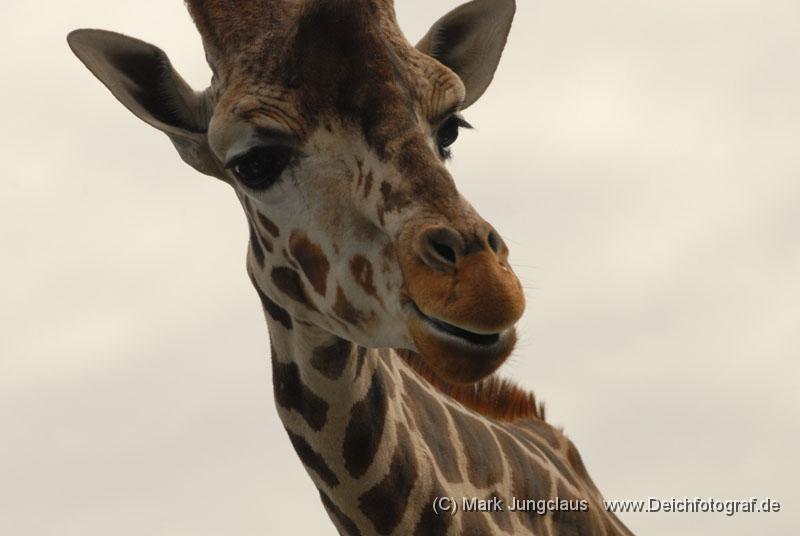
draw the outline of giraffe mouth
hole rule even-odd
[[[507,333],[503,332],[489,333],[480,333],[468,330],[458,326],[428,315],[421,311],[417,304],[411,303],[413,312],[421,319],[424,326],[440,338],[444,338],[454,342],[466,343],[472,346],[490,349],[498,345]]]
[[[516,332],[513,326],[497,332],[479,332],[456,325],[425,313],[411,300],[407,305],[409,317],[408,327],[416,351],[438,376],[447,381],[459,384],[469,384],[479,381],[492,373],[503,363],[513,350],[516,342]]]

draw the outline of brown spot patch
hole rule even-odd
[[[362,477],[372,463],[379,447],[383,432],[387,411],[387,398],[385,386],[380,373],[376,372],[373,376],[366,396],[352,407],[349,422],[346,429],[343,445],[343,454],[346,469],[355,478]]]
[[[404,373],[401,372],[405,389],[404,398],[405,403],[412,411],[419,433],[427,446],[436,464],[440,469],[445,479],[451,483],[461,483],[463,479],[458,467],[456,451],[450,439],[445,411],[441,403],[425,390],[414,380]]]
[[[526,434],[533,434],[535,437],[540,438],[547,442],[548,445],[555,450],[559,450],[562,444],[560,440],[565,439],[562,432],[557,431],[553,426],[541,420],[526,420],[523,422],[518,423],[520,430]]]
[[[325,425],[329,404],[312,392],[301,380],[299,369],[296,363],[285,364],[278,361],[273,354],[273,386],[276,403],[284,409],[293,410],[300,414],[310,427],[317,432]]]
[[[409,204],[408,198],[403,194],[394,190],[393,185],[387,182],[383,182],[380,189],[383,200],[383,209],[387,212],[398,211],[400,210]]]
[[[507,511],[492,511],[490,514],[491,518],[495,523],[499,529],[508,534],[513,534],[514,532],[513,527]],[[506,496],[494,491],[486,500],[491,501],[494,497],[504,501]]]
[[[374,178],[371,170],[366,176],[364,180],[364,198],[369,197],[371,192]]]
[[[273,282],[280,291],[295,301],[309,308],[314,311],[318,310],[309,299],[304,285],[298,273],[292,269],[287,267],[277,267],[272,270],[271,275]]]
[[[322,456],[314,450],[308,442],[302,437],[293,433],[287,429],[287,433],[295,451],[303,464],[309,469],[313,471],[330,487],[334,487],[339,484],[339,480],[329,467]]]
[[[397,432],[398,443],[390,465],[388,473],[382,481],[359,497],[359,506],[363,513],[373,524],[378,534],[387,535],[393,532],[403,518],[413,488],[418,476],[418,470],[408,432],[404,427],[398,425]]]
[[[312,242],[304,232],[296,230],[292,232],[289,243],[289,248],[292,255],[311,284],[318,294],[324,296],[326,291],[327,276],[330,268],[329,262],[319,245]]]
[[[491,534],[490,530],[482,515],[476,512],[467,512],[462,515],[462,528],[461,526],[460,536],[487,536]]]
[[[246,211],[248,216],[250,216],[253,211],[252,203],[248,197],[242,197],[243,202],[245,210]]]
[[[495,438],[487,424],[454,408],[449,408],[451,416],[459,435],[466,460],[466,467],[468,479],[475,487],[486,489],[500,482],[503,476],[503,467],[499,450]]]
[[[387,213],[399,211],[406,207],[410,202],[406,194],[396,191],[391,183],[383,182],[381,185],[380,190],[383,202],[377,207],[379,220],[382,226],[385,225],[385,214]]]
[[[252,283],[261,301],[263,308],[271,318],[288,330],[294,329],[292,319],[288,312],[273,301],[263,292],[251,274],[249,274]]]
[[[537,500],[550,498],[552,490],[547,471],[517,444],[511,436],[503,431],[498,431],[496,435],[508,463],[511,474],[512,488],[513,495],[518,498]],[[529,511],[520,511],[518,515],[523,523],[532,531],[537,534],[544,531],[544,518],[535,512]]]
[[[576,473],[586,480],[590,480],[588,473],[581,456],[574,444],[569,440],[567,447],[566,455],[569,463]]]
[[[258,221],[265,230],[275,238],[279,237],[280,233],[279,228],[268,218],[260,212],[256,211]]]
[[[445,512],[436,513],[433,508],[434,501],[438,498],[448,495],[437,483],[428,500],[424,505],[420,518],[413,532],[413,536],[440,536],[448,533],[453,517]]]
[[[397,258],[395,252],[395,248],[393,243],[389,242],[383,249],[381,253],[382,260],[381,261],[381,269],[384,274],[387,274],[391,272],[393,267],[397,265]]]
[[[571,484],[577,488],[579,485],[574,470],[569,467],[561,450],[552,448],[539,434],[531,431],[528,427],[519,425],[502,423],[501,426],[510,434],[529,447],[529,450],[544,456],[547,460],[557,471],[561,475]]]
[[[373,267],[368,259],[361,255],[356,255],[351,259],[350,266],[351,272],[357,284],[369,295],[376,298],[382,303],[381,298],[377,295],[377,291],[374,284],[374,278]]]
[[[356,159],[356,163],[358,170],[358,172],[356,176],[356,190],[360,189],[362,185],[364,178],[364,173],[362,165],[362,163],[360,160]]]
[[[330,346],[317,347],[313,350],[310,362],[312,366],[324,376],[332,380],[336,380],[340,378],[346,367],[352,352],[352,344],[348,341],[338,338],[337,342]]]
[[[249,232],[250,248],[259,267],[263,268],[265,264],[265,255],[262,247],[259,241],[258,236],[252,224],[248,220]]]
[[[597,512],[590,508],[584,511],[574,510],[560,510],[553,512],[552,517],[553,524],[557,533],[577,536],[588,535],[606,536],[605,527]],[[581,500],[572,493],[560,482],[557,484],[557,495],[560,500],[565,500],[572,501],[574,504]]]
[[[344,321],[352,325],[358,325],[368,320],[368,318],[365,314],[354,307],[349,301],[345,295],[342,287],[338,285],[336,301],[333,308],[334,312]]]
[[[321,500],[325,508],[331,515],[335,523],[344,536],[361,536],[361,533],[355,523],[345,514],[341,510],[322,490],[319,490]]]

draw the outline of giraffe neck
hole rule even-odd
[[[563,534],[629,534],[613,515],[603,512],[600,496],[585,471],[575,448],[562,434],[542,421],[506,422],[489,419],[461,406],[430,386],[392,349],[368,350],[337,337],[323,329],[287,315],[260,292],[265,309],[271,342],[274,395],[278,412],[294,448],[319,491],[321,501],[340,534],[452,535],[529,534],[540,536]],[[587,499],[590,511],[560,512],[556,515],[509,511],[513,500]],[[463,511],[462,499],[500,500],[500,510],[435,514],[432,507],[435,497],[454,497]]]
[[[392,359],[390,350],[367,350],[337,337],[319,328],[291,318],[291,330],[272,318],[267,318],[271,342],[274,396],[279,415],[295,450],[319,491],[321,499],[332,520],[342,534],[392,533],[400,528],[399,533],[412,533],[408,528],[417,518],[414,511],[422,509],[419,490],[430,486],[422,470],[427,464],[418,458],[398,396],[399,360]]]

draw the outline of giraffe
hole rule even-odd
[[[514,0],[472,0],[440,18],[415,47],[406,40],[398,27],[392,0],[186,0],[201,37],[213,77],[207,90],[196,93],[174,70],[162,49],[124,35],[101,30],[76,30],[67,37],[72,51],[126,108],[170,138],[183,160],[201,173],[218,178],[232,187],[245,212],[249,235],[245,267],[264,310],[270,341],[274,399],[288,438],[307,471],[334,526],[342,535],[610,535],[631,534],[613,514],[604,511],[601,498],[570,439],[546,422],[535,397],[494,374],[516,345],[515,326],[525,307],[522,289],[508,262],[508,247],[500,236],[459,193],[445,164],[461,129],[470,127],[461,113],[479,99],[493,80],[516,10]]]

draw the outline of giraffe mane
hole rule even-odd
[[[545,421],[545,409],[544,404],[537,401],[534,394],[523,389],[513,382],[494,374],[474,384],[458,384],[449,382],[443,379],[432,370],[417,353],[406,350],[396,350],[397,354],[417,373],[440,392],[484,416],[508,422],[529,419]]]

